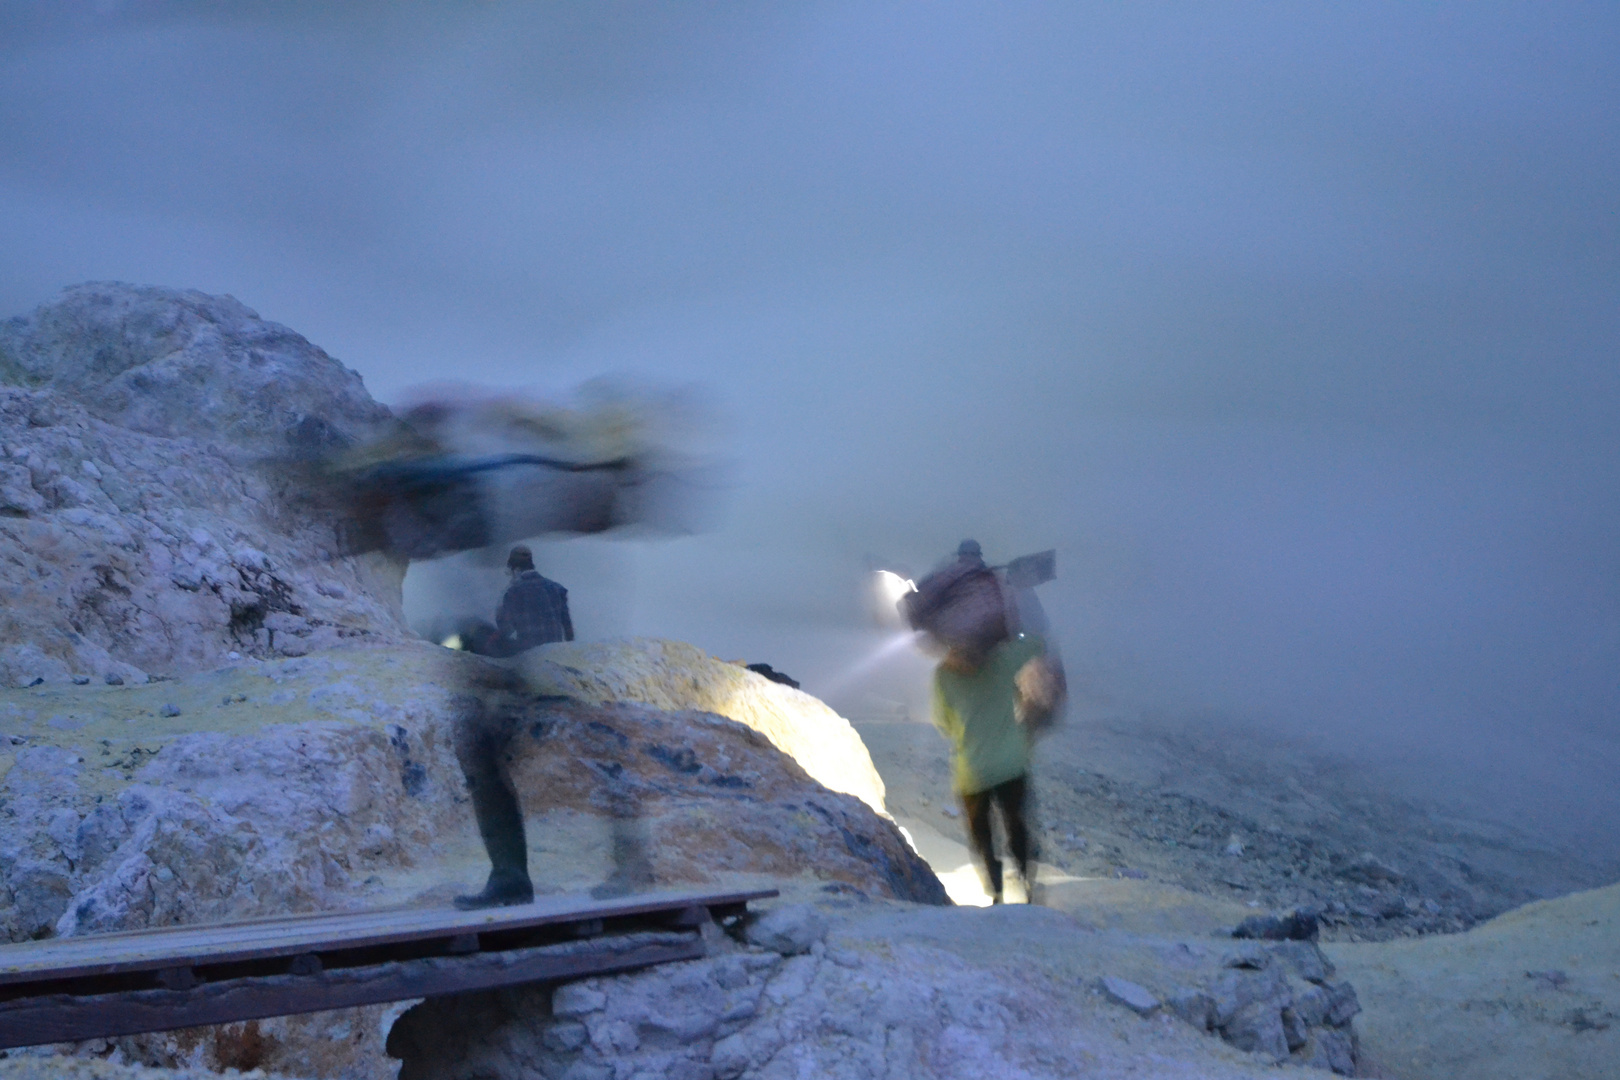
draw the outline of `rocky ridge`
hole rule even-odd
[[[97,283],[67,290],[60,302],[0,325],[0,430],[0,686],[92,681],[120,684],[205,671],[237,656],[299,655],[353,638],[393,642],[409,638],[399,603],[401,568],[376,557],[342,558],[332,518],[305,501],[286,466],[299,455],[360,436],[389,417],[365,392],[358,376],[286,328],[264,321],[234,299],[170,290]]]

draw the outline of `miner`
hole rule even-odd
[[[420,402],[371,443],[337,450],[312,477],[347,514],[339,523],[340,546],[349,555],[378,549],[399,560],[428,559],[535,535],[597,533],[627,525],[685,531],[689,474],[702,463],[653,437],[666,404],[597,394],[586,410],[561,409],[509,395],[437,396]],[[542,730],[559,704],[534,693],[514,665],[486,659],[465,664],[467,681],[455,696],[455,745],[492,870],[481,892],[456,898],[457,907],[474,908],[527,903],[533,898],[522,812],[508,767],[513,736],[520,730]],[[574,639],[565,587],[538,574],[529,548],[510,548],[507,564],[511,578],[492,626],[480,619],[465,620],[457,631],[469,651],[508,659],[542,644]],[[634,786],[621,762],[603,764],[603,799],[612,813],[613,875],[593,893],[611,896],[643,888],[653,880],[637,818]]]
[[[512,581],[502,596],[496,615],[496,626],[502,655],[513,655],[542,644],[575,640],[568,604],[567,588],[543,576],[535,569],[531,548],[523,545],[512,547],[507,560],[507,568]]]
[[[1040,636],[1019,633],[1017,612],[1008,602],[1008,589],[983,559],[979,543],[966,539],[959,546],[956,559],[917,584],[917,591],[908,597],[908,614],[914,626],[924,630],[945,650],[933,677],[933,720],[952,745],[954,785],[966,819],[969,843],[993,904],[1003,902],[1003,873],[992,830],[992,806],[1000,812],[1025,895],[1034,900],[1034,847],[1029,823],[1031,730],[1019,717],[1020,673],[1046,652]]]

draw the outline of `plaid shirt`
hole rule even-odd
[[[505,591],[497,611],[496,622],[501,638],[511,641],[515,652],[546,643],[573,640],[574,635],[568,609],[566,588],[544,577],[533,569],[521,573]]]

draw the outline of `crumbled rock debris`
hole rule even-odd
[[[1274,1065],[1174,1020],[1105,1006],[1100,1009],[1037,966],[984,968],[903,933],[882,938],[844,937],[837,934],[794,957],[758,947],[733,948],[701,960],[563,985],[429,1000],[406,1012],[389,1036],[388,1051],[403,1060],[399,1080],[517,1080],[523,1078],[699,1077],[717,1080],[781,1080],[798,1077],[1010,1080],[1034,1077],[1122,1077],[1150,1070],[1155,1077],[1207,1080],[1278,1077]],[[1328,1029],[1318,1029],[1300,1049],[1318,1048],[1325,1062]],[[905,926],[906,912],[891,915]]]
[[[156,1068],[91,1056],[68,1056],[36,1054],[16,1050],[8,1052],[0,1050],[0,1080],[220,1080],[220,1072],[204,1067]],[[283,1073],[268,1073],[256,1067],[245,1071],[233,1070],[235,1080],[297,1080]]]

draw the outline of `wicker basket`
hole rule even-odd
[[[928,633],[942,646],[970,657],[981,657],[997,644],[1010,636],[1007,605],[1002,583],[994,572],[981,565],[959,562],[935,572],[917,583],[916,592],[908,593],[902,600],[903,613],[913,628]]]

